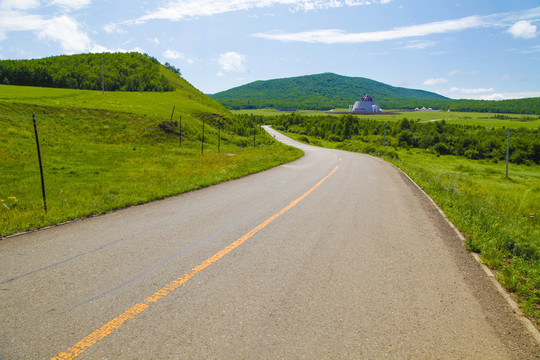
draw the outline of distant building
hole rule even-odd
[[[375,113],[382,112],[382,110],[379,105],[378,102],[374,102],[372,98],[367,94],[360,100],[362,101],[356,101],[354,105],[349,105],[349,112],[354,113]]]

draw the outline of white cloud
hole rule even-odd
[[[124,29],[123,29],[116,24],[114,23],[109,23],[105,25],[104,24],[103,29],[108,33],[112,33],[125,34],[128,32]]]
[[[460,77],[467,77],[471,76],[476,75],[479,73],[476,71],[465,72],[461,70],[454,70],[448,73],[449,76]]]
[[[68,10],[76,10],[89,6],[91,2],[91,0],[51,0],[49,4],[59,6],[61,7]]]
[[[518,38],[529,39],[535,37],[536,35],[537,26],[532,24],[530,21],[523,20],[517,22],[513,25],[512,25],[508,31],[509,33],[513,35],[514,38]]]
[[[226,53],[220,54],[218,61],[222,69],[227,72],[246,72],[244,64],[246,60],[246,56],[235,52],[228,52]]]
[[[164,52],[163,56],[166,58],[171,59],[183,59],[185,58],[184,54],[181,53],[175,50],[172,50],[168,49]]]
[[[8,32],[15,31],[24,31],[28,30],[35,31],[41,29],[44,23],[44,19],[39,15],[33,15],[25,14],[21,12],[17,11],[5,11],[0,13],[0,32],[4,34],[5,37]]]
[[[483,22],[481,18],[477,16],[466,17],[466,18],[429,23],[395,28],[391,30],[359,33],[348,33],[342,30],[334,29],[317,30],[294,33],[273,32],[267,33],[258,33],[252,34],[253,37],[290,42],[295,42],[322,43],[329,44],[352,43],[378,42],[382,41],[404,39],[412,37],[419,37],[456,31],[460,31],[481,26]]]
[[[478,28],[484,28],[488,27],[499,28],[515,21],[527,23],[531,26],[519,25],[526,29],[520,29],[520,32],[516,31],[521,36],[530,36],[532,30],[531,25],[537,28],[525,19],[535,19],[540,17],[540,7],[520,12],[504,13],[485,16],[470,16],[462,18],[428,23],[395,28],[390,30],[355,33],[351,33],[338,29],[330,29],[312,30],[294,33],[288,33],[280,31],[274,31],[263,33],[257,33],[250,35],[253,37],[286,42],[299,42],[333,44],[344,44],[374,42],[403,39],[455,32]]]
[[[414,40],[404,43],[406,44],[400,48],[407,49],[420,49],[418,50],[424,49],[428,47],[431,47],[437,44],[435,41],[425,40],[427,41],[421,40]]]
[[[346,6],[354,6],[389,3],[392,0],[291,0],[240,0],[236,1],[224,0],[176,0],[169,2],[166,7],[161,7],[133,21],[137,23],[155,19],[179,20],[190,19],[206,16],[210,16],[228,12],[249,10],[255,8],[264,8],[279,5],[284,5],[289,7],[293,11],[307,11],[332,8],[336,8]]]
[[[422,84],[430,86],[434,86],[446,83],[448,82],[448,80],[444,78],[430,78],[432,79],[428,79]]]
[[[90,38],[81,30],[77,21],[66,15],[43,21],[38,33],[39,33],[39,38],[59,42],[64,51],[71,52],[79,52],[88,51],[92,46]]]
[[[495,89],[493,88],[462,88],[452,87],[449,92],[458,92],[462,94],[476,94],[491,93],[495,91]]]
[[[0,9],[5,10],[26,10],[33,9],[39,7],[41,1],[37,0],[2,0],[0,3]]]
[[[90,51],[101,48],[99,45],[95,44],[75,18],[66,14],[58,16],[48,16],[40,14],[32,14],[32,11],[41,7],[40,2],[32,0],[20,0],[16,2],[11,0],[3,0],[0,4],[0,41],[7,39],[10,32],[27,31],[34,32],[40,40],[57,42],[65,53],[73,53]],[[47,5],[59,6],[69,10],[79,9],[90,4],[91,0],[54,0],[47,3]]]
[[[521,52],[524,54],[529,54],[540,53],[540,45],[535,45],[537,46],[533,46],[527,49],[522,50]]]

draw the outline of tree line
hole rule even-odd
[[[376,100],[384,110],[397,109],[410,110],[423,107],[437,109],[445,111],[468,112],[524,114],[531,114],[540,115],[540,98],[531,98],[493,101],[491,100],[484,100],[422,99],[377,98]],[[314,95],[308,99],[298,100],[294,99],[294,93],[291,98],[287,95],[277,99],[266,97],[261,93],[248,98],[218,98],[214,96],[219,101],[226,107],[233,110],[267,108],[290,108],[310,110],[328,110],[338,108],[346,109],[348,104],[353,102],[341,99],[329,99],[319,95]]]
[[[349,150],[357,150],[361,144],[370,144],[373,153],[376,146],[379,150],[382,145],[389,148],[415,148],[422,149],[442,155],[453,155],[466,157],[470,159],[485,159],[504,160],[506,155],[507,139],[507,129],[488,129],[481,126],[450,124],[443,120],[435,122],[423,123],[404,118],[394,123],[387,123],[380,121],[361,119],[351,115],[345,115],[338,118],[330,116],[303,116],[294,114],[282,115],[266,122],[274,125],[276,129],[341,143],[338,147]],[[510,155],[510,162],[518,164],[540,164],[540,130],[536,129],[511,130]]]
[[[91,90],[101,90],[114,91],[154,91],[159,92],[172,91],[176,88],[160,71],[161,65],[158,60],[146,54],[133,53],[112,53],[67,55],[31,60],[0,60],[0,83],[7,85],[33,86]],[[168,68],[179,74],[180,70],[169,66]]]

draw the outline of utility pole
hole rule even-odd
[[[175,109],[175,105],[173,105],[173,108],[170,121],[172,122]]]
[[[47,211],[47,207],[45,189],[44,179],[40,149],[37,127],[35,117],[35,115],[33,115],[33,124],[35,132],[35,136],[37,148],[38,158],[40,171],[41,179],[42,194],[45,214]]]

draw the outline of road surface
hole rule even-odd
[[[378,158],[298,144],[269,129],[281,141],[298,146],[306,152],[302,159],[264,172],[194,192],[28,234],[0,240],[0,359],[76,358],[81,359],[395,359],[527,359],[540,357],[540,348],[434,206],[401,172]]]

